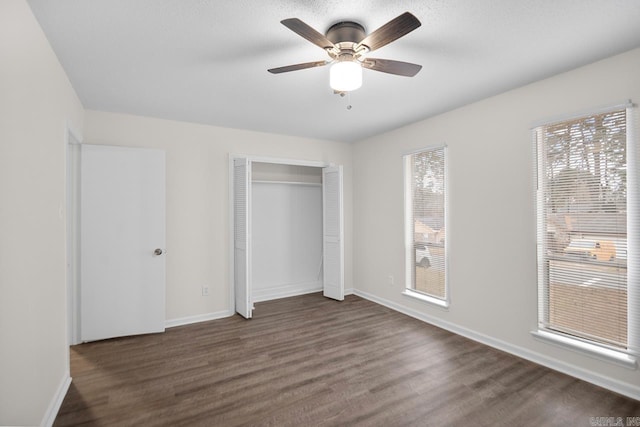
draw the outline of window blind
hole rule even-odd
[[[537,173],[538,271],[539,327],[597,344],[627,351],[630,346],[630,336],[635,343],[638,331],[633,321],[639,308],[637,301],[637,274],[638,256],[635,242],[629,242],[629,222],[639,222],[636,208],[629,209],[629,203],[636,203],[637,194],[630,194],[630,180],[635,180],[637,164],[629,162],[630,141],[628,137],[627,109],[621,109],[572,119],[545,125],[535,128]]]
[[[445,147],[438,147],[405,156],[405,167],[408,175],[407,180],[407,198],[411,201],[408,205],[409,210],[407,220],[410,228],[409,261],[411,278],[410,289],[443,300],[447,298],[445,270],[446,191],[445,168]]]

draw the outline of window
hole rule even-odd
[[[447,306],[448,294],[446,276],[445,232],[446,228],[446,177],[445,147],[436,147],[405,156],[405,196],[407,264],[407,290],[405,294],[423,299],[443,306]]]
[[[628,111],[624,106],[617,109],[540,126],[534,129],[537,167],[537,210],[539,330],[606,348],[631,353],[638,338],[630,331],[638,332],[630,314],[638,311],[638,283],[637,272],[638,258],[636,236],[627,232],[638,225],[638,191],[632,191],[636,185],[637,163],[631,160],[635,151],[628,136]]]

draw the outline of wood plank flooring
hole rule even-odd
[[[90,425],[109,426],[354,426],[445,426],[462,425],[485,426],[590,426],[591,417],[640,417],[640,402],[627,398],[450,333],[355,296],[348,296],[343,303],[325,299],[319,293],[256,304],[255,317],[249,321],[235,317],[168,329],[167,333],[114,339],[71,347],[71,370],[73,381],[56,419],[54,426]]]

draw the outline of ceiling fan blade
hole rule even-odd
[[[309,41],[325,50],[330,49],[335,47],[335,45],[323,35],[299,19],[297,18],[291,18],[280,21],[281,23],[291,30]]]
[[[318,67],[326,65],[332,61],[317,61],[311,62],[303,63],[292,65],[269,69],[268,71],[271,73],[276,74],[293,71],[311,68]]]
[[[420,71],[422,67],[421,65],[399,61],[374,58],[366,58],[362,63],[362,67],[369,69],[396,75],[411,77],[415,76]]]
[[[371,52],[396,40],[421,26],[420,22],[413,14],[406,12],[395,18],[373,32],[360,41],[356,49],[357,50],[362,46],[366,46]]]

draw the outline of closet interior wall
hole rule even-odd
[[[252,162],[252,233],[251,237],[252,253],[252,301],[256,302],[322,291],[322,168],[268,163]]]

